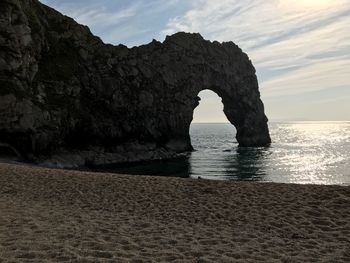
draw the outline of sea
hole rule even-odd
[[[195,150],[184,157],[172,160],[148,162],[113,168],[114,172],[138,175],[169,176],[217,180],[249,181],[306,184],[341,185],[350,185],[350,122],[313,122],[269,122],[272,143],[270,147],[248,148],[239,147],[235,138],[236,130],[231,124],[225,123],[210,124],[200,123],[192,123],[190,131],[192,144]]]

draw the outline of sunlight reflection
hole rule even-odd
[[[269,124],[271,135],[273,142],[270,147],[254,148],[255,147],[239,148],[236,140],[234,139],[236,132],[232,124],[191,124],[191,140],[195,151],[183,158],[166,162],[143,164],[124,170],[119,170],[120,173],[163,175],[220,180],[257,181],[305,184],[337,184],[350,185],[350,122],[277,122]]]
[[[207,179],[263,181],[268,181],[285,183],[314,184],[350,184],[350,176],[349,165],[350,161],[349,147],[350,143],[350,122],[291,122],[289,123],[270,123],[270,131],[273,142],[270,148],[237,148],[237,144],[227,140],[232,137],[229,125],[225,126],[209,126],[205,129],[201,126],[194,126],[192,131],[193,137],[193,145],[198,151],[192,153],[190,160],[190,176],[194,178],[200,176]]]
[[[286,125],[281,125],[274,135],[274,139],[279,142],[284,150],[277,152],[275,157],[279,162],[279,166],[288,173],[289,182],[306,183],[325,183],[332,179],[332,174],[340,163],[349,161],[349,156],[343,154],[343,145],[350,141],[349,126],[348,124],[333,122],[329,123],[309,122],[302,122],[300,123],[293,123]]]

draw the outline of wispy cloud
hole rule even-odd
[[[42,0],[42,2],[51,6],[65,14],[72,17],[78,22],[89,26],[92,32],[101,37],[105,42],[115,44],[122,43],[131,46],[143,44],[150,41],[154,38],[158,37],[159,33],[164,27],[172,16],[184,13],[191,4],[184,0],[170,0],[166,1],[160,0],[151,0],[147,1],[139,0],[128,1],[122,0],[103,0],[97,1],[87,0],[78,0],[74,1],[62,0]]]
[[[179,31],[201,32],[207,39],[226,41],[232,40],[242,47],[250,56],[257,68],[258,74],[261,81],[262,92],[264,96],[284,96],[296,93],[308,92],[313,90],[344,86],[350,86],[350,80],[347,76],[350,72],[350,36],[349,32],[350,16],[350,5],[348,1],[337,0],[322,4],[316,2],[306,5],[299,1],[255,0],[242,1],[232,0],[215,1],[207,0],[197,0],[195,7],[182,16],[174,17],[162,32],[162,36]]]
[[[95,27],[101,27],[108,28],[114,25],[117,25],[123,22],[126,22],[134,16],[135,16],[139,7],[137,2],[121,10],[109,10],[107,6],[96,4],[71,12],[71,14],[79,23],[87,25],[91,24]],[[71,11],[75,9],[70,8]]]
[[[292,116],[291,109],[305,97],[312,98],[312,102],[325,101],[322,94],[327,94],[328,108],[331,101],[337,108],[337,98],[350,96],[350,37],[349,31],[350,17],[350,0],[305,0],[301,1],[289,0],[222,0],[218,1],[208,0],[151,0],[147,1],[141,0],[128,1],[124,0],[102,0],[97,2],[93,0],[43,0],[47,4],[74,18],[79,22],[87,25],[106,42],[115,44],[122,43],[130,46],[144,44],[155,38],[161,40],[167,35],[178,31],[195,32],[200,32],[206,39],[224,41],[233,41],[248,53],[257,69],[262,95],[266,103],[268,114],[273,116],[282,114]],[[305,101],[303,107],[307,116],[307,101]],[[350,113],[350,106],[344,106],[348,109]],[[278,99],[284,103],[277,103]]]
[[[320,62],[311,64],[289,72],[289,71],[281,75],[263,83],[265,90],[265,96],[286,96],[298,93],[304,93],[326,89],[332,89],[335,87],[349,87],[349,79],[350,59],[340,59],[338,60],[327,60]]]

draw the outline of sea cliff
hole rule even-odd
[[[123,45],[116,46],[105,44],[86,27],[35,0],[2,0],[0,5],[0,142],[2,146],[28,160],[52,166],[67,167],[89,165],[99,165],[176,157],[180,153],[192,150],[189,133],[189,129],[193,116],[193,112],[199,101],[198,93],[202,90],[209,89],[217,93],[222,99],[226,116],[237,129],[237,140],[241,146],[267,146],[271,141],[254,67],[246,54],[232,42],[221,43],[204,40],[199,34],[178,33],[167,37],[163,43],[154,40],[150,43],[139,47],[129,48]]]

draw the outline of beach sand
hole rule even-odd
[[[9,164],[0,164],[0,262],[202,262],[350,262],[350,187],[218,181],[197,180],[163,177],[133,176],[56,170]]]

